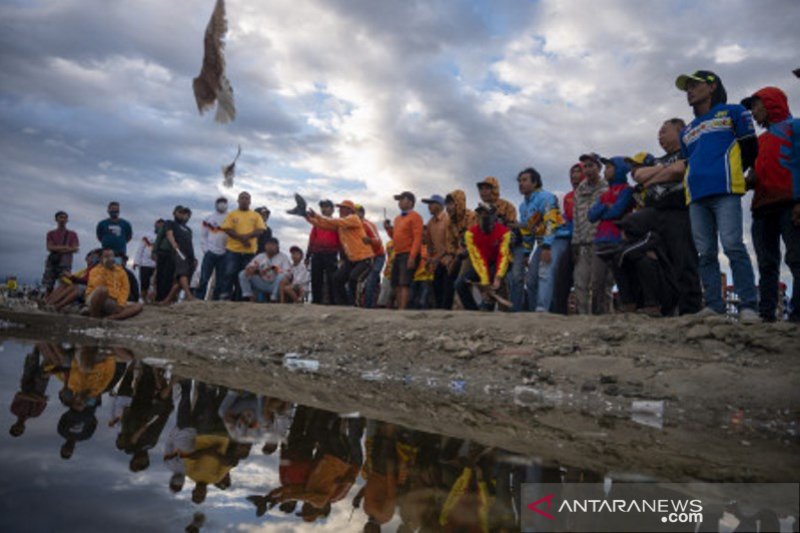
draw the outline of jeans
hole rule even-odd
[[[286,274],[278,274],[273,280],[264,280],[260,275],[247,276],[244,271],[241,271],[238,277],[243,297],[248,298],[254,295],[254,293],[268,293],[272,301],[278,301],[280,285]]]
[[[559,262],[562,254],[568,250],[569,240],[562,238],[555,238],[551,246],[551,261],[547,264],[541,264],[540,259],[543,249],[539,244],[530,258],[526,280],[526,287],[528,299],[528,310],[539,312],[549,312],[553,296],[555,269]]]
[[[800,319],[800,227],[793,225],[791,219],[792,206],[787,206],[780,209],[764,210],[753,213],[751,232],[756,253],[759,272],[759,314],[766,319],[774,319],[778,303],[781,253],[779,240],[783,240],[786,250],[784,259],[792,274],[791,319]]]
[[[743,227],[741,197],[733,194],[727,194],[700,199],[690,204],[690,214],[693,238],[699,255],[699,272],[704,291],[706,306],[719,313],[726,313],[726,303],[722,300],[721,273],[718,257],[718,240],[722,242],[722,247],[730,263],[735,289],[739,296],[741,309],[756,310],[757,297],[753,270],[749,255],[743,240]]]
[[[212,274],[216,274],[216,281],[212,297],[213,300],[220,300],[224,261],[226,254],[216,254],[212,252],[206,252],[203,257],[201,267],[201,275],[198,287],[195,291],[195,297],[199,299],[204,299],[206,295],[208,284],[211,278]]]
[[[369,273],[366,281],[365,294],[365,308],[372,308],[375,306],[380,285],[381,275],[386,259],[386,255],[384,255],[374,257],[372,268]]]
[[[432,287],[432,281],[413,281],[411,287],[411,292],[409,308],[414,309],[429,309],[429,300]]]
[[[238,278],[239,274],[253,258],[253,254],[238,253],[226,251],[223,262],[223,270],[222,283],[220,289],[220,298],[235,300],[236,296],[240,294],[240,288],[238,284]]]
[[[510,295],[510,299],[512,303],[512,311],[517,312],[522,311],[525,305],[525,301],[526,269],[528,265],[530,249],[521,245],[516,247],[512,250],[513,260],[510,276],[508,280]],[[529,300],[528,307],[532,306]]]

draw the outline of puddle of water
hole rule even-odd
[[[384,531],[395,531],[403,524],[412,530],[475,527],[485,511],[492,529],[519,530],[519,486],[524,482],[560,477],[563,470],[539,467],[536,459],[361,417],[358,413],[337,414],[264,396],[180,378],[172,373],[170,361],[136,357],[127,349],[8,341],[0,346],[0,400],[5,430],[0,437],[0,467],[5,475],[0,491],[0,531],[96,530],[101,531],[199,530],[288,531],[363,531],[368,522],[380,524]],[[481,507],[477,483],[462,484],[468,472],[488,482],[491,497]]]

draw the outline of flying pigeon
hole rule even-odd
[[[288,214],[297,215],[297,216],[306,217],[307,213],[307,204],[304,198],[295,192],[294,199],[295,197],[296,206],[293,208],[287,211]]]
[[[224,179],[223,184],[225,187],[230,188],[233,186],[233,180],[235,176],[235,165],[241,153],[241,147],[239,144],[237,154],[231,164],[222,166],[221,168]]]
[[[233,90],[230,83],[225,75],[224,37],[227,32],[227,20],[224,0],[217,0],[214,10],[208,24],[204,37],[204,54],[201,70],[198,76],[193,79],[193,90],[198,110],[201,115],[217,102],[217,108],[215,120],[220,123],[225,123],[235,120],[236,112],[233,96]]]

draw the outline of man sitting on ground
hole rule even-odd
[[[280,252],[278,239],[273,237],[265,243],[263,252],[257,255],[238,275],[243,297],[253,302],[257,301],[257,292],[269,294],[271,301],[278,302],[281,282],[290,270],[291,265],[286,255]]]
[[[294,303],[301,303],[306,295],[310,281],[310,273],[304,261],[304,257],[302,249],[297,246],[292,246],[290,250],[292,265],[282,283],[282,287],[280,295],[281,299],[281,303],[289,302]]]
[[[122,320],[136,315],[142,311],[142,305],[138,303],[131,303],[127,302],[130,289],[128,277],[124,269],[115,263],[115,251],[110,248],[103,248],[100,265],[91,270],[86,291],[90,317],[98,318],[107,318],[113,320]]]

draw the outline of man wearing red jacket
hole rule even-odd
[[[563,253],[555,270],[555,276],[552,302],[550,312],[568,315],[568,301],[573,282],[574,263],[572,253]],[[578,162],[571,167],[569,176],[572,189],[563,197],[563,213],[569,233],[571,243],[574,221],[575,191],[585,177],[582,163]]]
[[[311,269],[311,279],[312,303],[317,304],[327,303],[333,305],[333,276],[337,269],[337,263],[340,246],[339,236],[337,230],[324,229],[314,226],[311,231],[306,256],[306,261],[310,261]],[[329,200],[321,200],[319,204],[322,215],[326,217],[332,217],[334,210],[334,203]],[[325,296],[323,288],[327,284],[327,299]]]
[[[490,287],[495,291],[499,290],[506,276],[511,259],[510,250],[511,231],[498,221],[495,207],[482,204],[475,210],[479,217],[479,223],[473,226],[466,231],[464,239],[469,256],[470,262],[465,272],[456,282],[456,290],[465,309],[470,310],[478,310],[478,306],[472,294],[472,285],[476,284],[482,287]],[[482,307],[488,309],[492,302],[483,302]]]
[[[800,323],[800,120],[792,118],[785,93],[776,87],[765,87],[742,101],[743,105],[751,111],[756,122],[767,130],[758,137],[759,148],[754,168],[748,177],[749,186],[754,183],[754,194],[751,207],[753,219],[751,229],[759,270],[759,316],[766,322],[774,322],[778,299],[778,288],[781,256],[780,243],[781,238],[786,248],[785,261],[791,270],[793,281],[790,321]]]

